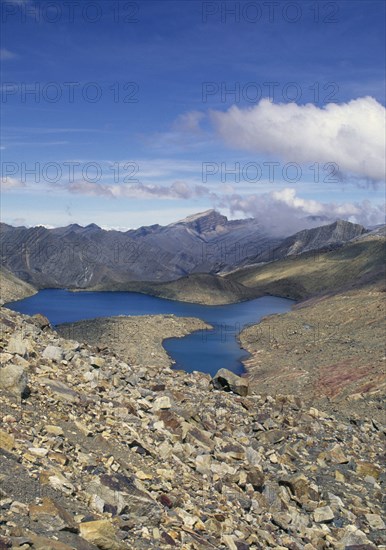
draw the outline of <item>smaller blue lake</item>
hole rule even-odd
[[[48,289],[39,292],[34,296],[5,305],[10,309],[25,314],[32,315],[38,313],[44,314],[53,325],[87,319],[120,315],[128,315],[132,316],[156,314],[172,314],[183,317],[198,317],[214,327],[210,330],[200,330],[182,338],[171,338],[164,341],[164,347],[174,361],[176,367],[189,372],[196,370],[214,375],[219,368],[226,368],[240,374],[244,371],[242,360],[248,358],[248,353],[240,347],[237,339],[240,331],[249,324],[254,324],[267,315],[289,311],[294,303],[292,300],[269,296],[235,304],[212,306],[173,301],[132,292],[71,292],[66,290]]]

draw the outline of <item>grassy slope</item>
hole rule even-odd
[[[229,274],[226,278],[250,288],[255,292],[265,293],[298,299],[303,299],[317,294],[347,290],[383,280],[385,275],[385,266],[384,261],[386,249],[386,238],[368,237],[367,238],[352,242],[336,250],[311,252],[260,266],[246,268]]]
[[[247,288],[235,281],[209,274],[193,274],[174,281],[164,283],[142,282],[115,283],[112,288],[111,284],[104,285],[100,285],[88,290],[95,290],[134,291],[173,300],[214,305],[237,302],[250,299],[256,296],[255,290]]]
[[[368,236],[357,241],[353,241],[335,250],[322,250],[305,253],[262,265],[243,268],[224,276],[218,276],[207,274],[193,274],[174,281],[162,283],[146,282],[108,283],[99,285],[87,290],[135,291],[168,299],[212,305],[238,302],[268,294],[281,296],[299,300],[308,298],[314,295],[347,290],[383,280],[384,274],[384,263],[386,239],[381,237]]]

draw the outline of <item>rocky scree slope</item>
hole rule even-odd
[[[335,414],[339,412],[346,415],[353,413],[385,422],[386,369],[385,340],[385,317],[386,307],[384,286],[374,285],[347,292],[310,299],[294,306],[290,312],[265,318],[259,324],[246,328],[240,335],[241,344],[251,355],[245,362],[251,381],[261,392],[275,394],[286,387],[288,391],[302,396],[304,400]]]
[[[0,306],[6,303],[13,301],[19,300],[30,296],[36,293],[36,289],[27,283],[19,279],[7,270],[3,268],[0,268]]]
[[[112,352],[117,352],[122,359],[129,363],[139,366],[145,366],[156,363],[159,368],[172,366],[172,361],[162,344],[165,339],[175,337],[181,337],[198,330],[205,331],[213,327],[198,318],[186,317],[178,317],[174,315],[143,315],[139,316],[119,316],[84,320],[73,323],[64,323],[55,327],[61,337],[87,343],[101,347],[108,347]]]
[[[385,478],[381,463],[384,446],[384,428],[379,422],[354,415],[345,421],[303,404],[298,397],[251,394],[243,397],[213,389],[209,376],[199,373],[187,374],[149,364],[146,368],[130,365],[108,350],[60,338],[42,316],[26,317],[3,308],[0,312],[3,329],[1,336],[0,527],[2,548],[70,550],[174,548],[178,549],[283,550],[349,550],[385,548],[385,524],[382,518],[382,489]]]

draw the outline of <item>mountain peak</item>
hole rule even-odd
[[[91,223],[86,226],[85,225],[85,229],[93,230],[94,229],[98,230],[101,229],[98,225],[94,223]]]
[[[177,223],[189,223],[197,220],[204,217],[210,216],[218,213],[213,209],[209,209],[205,211],[193,214],[184,218],[183,219],[178,221]]]
[[[228,221],[227,217],[221,214],[213,209],[209,209],[209,210],[195,214],[189,216],[176,223],[186,225],[195,230],[199,233],[215,230],[217,226],[221,225],[221,226],[225,225]]]

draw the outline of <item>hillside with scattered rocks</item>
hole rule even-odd
[[[289,313],[265,317],[259,324],[248,327],[240,335],[241,345],[252,355],[244,362],[252,383],[264,393],[276,394],[286,387],[287,391],[301,396],[309,402],[335,413],[350,414],[355,412],[359,417],[369,416],[385,422],[386,369],[385,340],[385,284],[374,285],[348,292],[313,298],[295,305]]]
[[[6,303],[22,299],[33,295],[37,292],[35,288],[29,284],[19,279],[14,275],[4,268],[0,268],[0,306]]]
[[[125,361],[138,366],[146,366],[150,364],[156,364],[160,367],[169,367],[173,364],[162,344],[165,339],[175,337],[182,337],[194,331],[210,329],[210,325],[197,318],[179,317],[172,315],[144,315],[140,316],[120,316],[105,318],[99,318],[58,325],[56,329],[61,336],[81,342],[86,342],[100,348],[109,348],[120,355]]]
[[[127,291],[138,292],[166,299],[208,305],[220,305],[240,302],[255,298],[264,294],[260,291],[256,291],[241,284],[223,277],[205,273],[195,273],[179,279],[172,281],[161,283],[138,282],[115,284],[113,286],[109,284],[100,284],[88,290],[94,291]]]
[[[354,415],[342,420],[302,402],[299,397],[263,394],[243,383],[243,396],[222,389],[205,374],[176,372],[152,362],[144,368],[126,362],[111,350],[60,338],[43,316],[26,317],[3,308],[0,312],[3,329],[1,336],[0,519],[0,548],[71,550],[177,549],[284,550],[367,550],[386,547],[385,524],[382,515],[384,428],[375,418]]]

